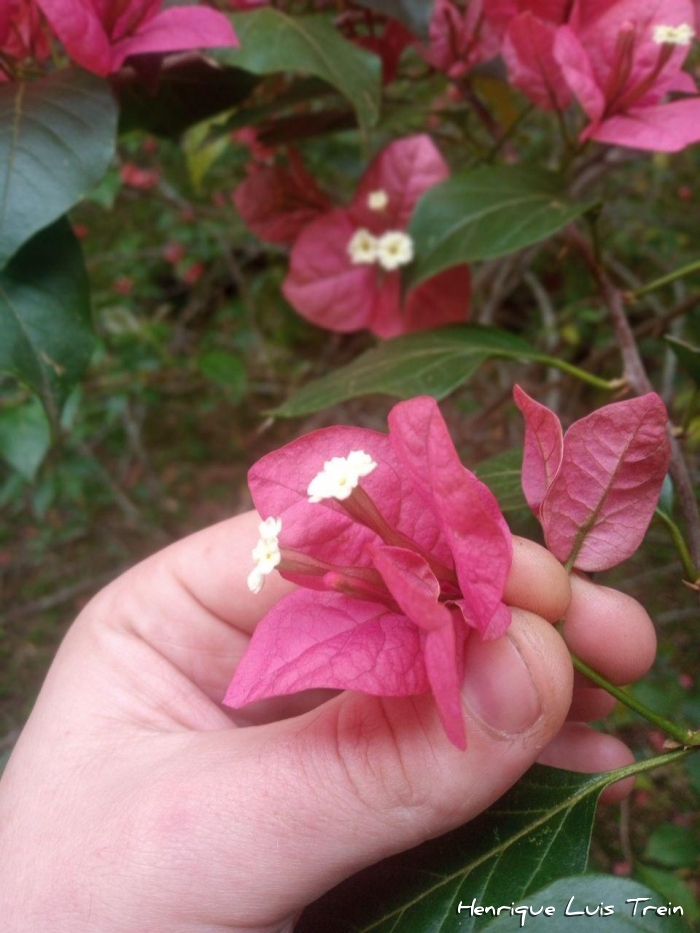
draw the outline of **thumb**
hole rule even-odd
[[[538,616],[516,609],[507,635],[497,641],[468,643],[463,699],[468,748],[461,752],[447,741],[431,696],[380,698],[346,692],[303,717],[244,730],[253,752],[242,774],[250,792],[238,785],[246,800],[246,816],[257,829],[257,840],[265,856],[269,890],[258,892],[270,909],[278,908],[277,916],[299,909],[348,876],[386,856],[408,848],[470,820],[503,794],[532,764],[562,726],[571,701],[573,674],[566,646],[551,625]],[[235,815],[240,830],[241,809]]]

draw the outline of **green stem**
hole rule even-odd
[[[666,285],[695,272],[700,272],[700,260],[696,260],[674,271],[667,274],[632,292],[632,296],[636,299],[640,298],[649,293],[665,286]]]
[[[658,508],[654,512],[664,523],[668,528],[681,560],[686,578],[689,583],[695,583],[700,577],[700,575],[694,564],[684,538],[677,524],[664,512]]]
[[[684,747],[691,747],[700,746],[700,732],[693,732],[677,725],[649,708],[644,704],[621,688],[614,685],[571,652],[573,667],[599,686],[603,688],[620,702],[662,730],[680,745]]]
[[[619,379],[607,380],[594,375],[572,364],[554,357],[543,354],[538,354],[534,359],[556,368],[594,387],[608,391],[611,391],[620,387],[621,383]]]
[[[605,787],[616,781],[655,769],[670,764],[685,757],[691,752],[688,748],[675,750],[619,768],[601,775],[601,785]]]

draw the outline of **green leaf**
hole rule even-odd
[[[62,405],[87,364],[94,345],[94,336],[90,319],[89,286],[80,246],[66,220],[60,220],[31,239],[17,254],[0,274],[0,332],[3,336],[0,346],[0,372],[6,372],[14,376],[38,394],[53,425],[57,426]]]
[[[119,127],[122,132],[139,129],[164,137],[177,138],[190,126],[231,109],[246,99],[258,83],[258,79],[242,68],[221,68],[201,58],[172,66],[161,72],[155,91],[141,81],[123,85],[118,89],[121,108]]]
[[[665,902],[680,905],[683,909],[685,918],[692,922],[700,919],[700,906],[690,887],[678,876],[670,872],[657,869],[644,865],[635,865],[635,874],[642,882],[655,890]]]
[[[670,336],[666,336],[665,339],[671,348],[684,369],[693,380],[696,386],[700,386],[700,348],[694,346],[680,339]]]
[[[520,900],[565,875],[580,874],[585,868],[598,795],[612,780],[682,758],[686,752],[676,752],[608,774],[584,775],[536,765],[506,795],[478,818],[451,833],[374,865],[349,879],[307,909],[295,929],[295,933],[417,933],[470,933],[484,928],[493,917],[457,914],[459,902],[501,905]]]
[[[429,26],[434,4],[431,0],[358,0],[359,5],[375,10],[400,21],[412,32],[421,39],[428,40]]]
[[[605,875],[591,874],[561,879],[539,891],[517,906],[521,909],[528,907],[530,911],[516,914],[514,918],[505,912],[485,928],[485,933],[514,933],[524,917],[523,926],[531,933],[567,933],[571,930],[590,931],[602,928],[608,933],[684,933],[687,929],[680,912],[666,914],[667,906],[653,891],[635,881]],[[650,905],[661,909],[662,913],[647,909]]]
[[[223,350],[213,349],[202,354],[198,360],[198,366],[203,375],[213,382],[227,390],[233,400],[240,400],[245,393],[247,382],[247,374],[245,366],[240,357]]]
[[[669,824],[663,824],[656,829],[649,838],[645,852],[645,860],[651,861],[670,868],[683,867],[694,867],[700,858],[700,842],[690,828]]]
[[[382,343],[362,355],[348,365],[300,389],[273,413],[283,417],[293,417],[322,409],[351,398],[374,393],[382,393],[401,398],[408,398],[421,394],[428,394],[438,399],[444,398],[471,376],[484,361],[492,357],[504,357],[518,359],[540,359],[539,355],[527,342],[500,329],[473,324],[467,324],[402,336]]]
[[[0,411],[0,456],[24,478],[30,483],[34,481],[37,471],[50,447],[51,439],[50,429],[45,412],[39,400],[34,398],[22,404]]]
[[[569,202],[561,179],[554,174],[537,169],[520,166],[482,167],[458,174],[428,190],[418,203],[412,218],[409,231],[414,240],[417,259],[410,273],[410,287],[450,267],[463,263],[487,259],[514,252],[549,237],[593,206],[591,203]]]
[[[351,102],[356,112],[359,125],[364,131],[375,125],[379,116],[381,93],[381,65],[379,57],[345,40],[326,17],[317,15],[290,17],[278,9],[265,8],[231,15],[242,48],[216,51],[215,56],[220,61],[259,75],[286,71],[313,75],[332,85]]]
[[[522,489],[522,479],[521,481],[523,452],[522,448],[515,448],[485,459],[474,468],[474,472],[479,479],[486,484],[497,499],[502,512],[514,511],[528,508]]]
[[[0,83],[0,268],[34,234],[61,216],[88,193],[102,178],[114,153],[117,117],[117,105],[108,83],[92,74],[74,69],[66,69],[30,83]]]

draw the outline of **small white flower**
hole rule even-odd
[[[413,239],[406,233],[399,231],[389,231],[380,237],[377,246],[377,256],[379,264],[387,271],[392,271],[411,262],[414,257]]]
[[[277,519],[273,517],[268,517],[265,521],[259,524],[259,535],[262,540],[276,539],[281,531],[282,524],[281,519]]]
[[[378,465],[370,456],[363,451],[351,451],[347,458],[335,457],[324,463],[324,469],[310,483],[307,490],[310,502],[315,503],[331,498],[342,501],[350,496],[362,477],[369,475]]]
[[[354,234],[348,244],[347,251],[353,264],[372,264],[376,262],[377,256],[378,240],[367,230],[361,227]]]
[[[282,524],[280,519],[271,517],[259,524],[260,538],[252,552],[252,557],[256,564],[247,577],[247,584],[249,589],[256,594],[260,592],[264,584],[264,578],[268,575],[277,567],[281,560],[281,554],[279,546],[278,535],[281,530]]]
[[[264,584],[264,576],[256,566],[249,574],[247,578],[247,585],[250,591],[256,595],[261,592]]]
[[[654,26],[653,37],[654,42],[658,44],[669,44],[683,46],[689,46],[695,35],[695,31],[690,24],[685,23],[678,26],[662,25],[662,24]]]
[[[374,211],[381,211],[385,209],[390,201],[387,192],[383,188],[370,192],[367,198],[367,206]]]

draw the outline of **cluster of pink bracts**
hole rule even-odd
[[[509,81],[542,109],[563,111],[577,100],[589,120],[582,136],[605,143],[658,151],[677,151],[700,139],[700,99],[694,78],[682,70],[697,28],[698,10],[694,0],[472,0],[464,10],[451,0],[436,0],[426,60],[457,79],[475,66],[500,54],[506,64]],[[680,99],[668,101],[668,94],[680,95]]]
[[[350,205],[336,208],[292,152],[289,167],[253,163],[248,177],[234,194],[235,205],[250,229],[264,240],[292,247],[289,272],[283,286],[284,295],[298,312],[313,323],[333,331],[346,332],[368,329],[382,338],[466,320],[470,297],[470,272],[467,265],[456,266],[403,293],[400,270],[413,259],[413,243],[406,231],[417,201],[424,192],[449,176],[448,166],[428,136],[418,135],[396,141],[380,152],[363,175]]]
[[[41,63],[48,58],[57,40],[74,63],[98,75],[106,76],[119,70],[128,57],[148,53],[165,53],[217,47],[229,47],[238,45],[231,23],[222,13],[205,6],[177,6],[161,9],[164,0],[0,0],[0,60],[19,63],[29,60]]]
[[[264,516],[248,579],[250,590],[259,592],[269,574],[277,572],[300,587],[277,603],[258,625],[225,697],[226,704],[238,708],[261,699],[319,687],[354,690],[378,696],[410,696],[431,691],[446,735],[460,749],[467,745],[459,691],[471,638],[496,639],[504,634],[512,618],[503,594],[513,555],[510,533],[493,494],[460,461],[435,400],[421,396],[395,405],[389,416],[389,434],[339,425],[315,431],[262,458],[248,474],[256,509]],[[522,478],[525,497],[541,523],[549,549],[570,569],[602,570],[622,562],[638,548],[653,515],[670,458],[665,405],[655,393],[608,405],[573,424],[564,435],[556,414],[516,387],[514,399],[524,415],[526,430]]]

